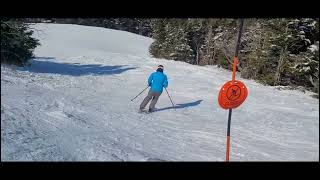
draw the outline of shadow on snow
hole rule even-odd
[[[188,103],[178,104],[175,105],[175,109],[182,109],[183,108],[196,106],[200,104],[203,100],[196,100],[198,101]],[[170,107],[160,108],[155,110],[155,112],[160,111],[171,109],[174,109],[171,105]]]
[[[77,63],[65,63],[39,60],[36,58],[32,60],[31,66],[22,68],[19,70],[24,71],[26,71],[36,73],[48,73],[64,75],[76,76],[91,75],[106,75],[119,74],[129,70],[136,69],[136,67],[125,67],[126,65],[105,66],[100,64],[91,64],[85,65]],[[47,57],[41,57],[41,59],[53,59],[55,58]]]

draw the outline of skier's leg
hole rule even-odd
[[[152,93],[150,89],[148,93],[148,94],[144,99],[140,105],[140,108],[141,110],[145,108],[145,107],[149,102],[152,98]]]
[[[161,94],[159,93],[154,93],[156,92],[152,93],[153,97],[152,101],[151,102],[149,107],[149,111],[152,110],[150,111],[154,110],[156,104]]]

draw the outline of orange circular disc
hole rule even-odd
[[[235,80],[234,82],[230,81],[224,84],[220,90],[218,98],[219,105],[224,109],[228,109],[235,108],[239,107],[245,100],[248,94],[248,91],[246,87],[241,81]]]

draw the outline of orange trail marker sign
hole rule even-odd
[[[245,100],[248,94],[248,92],[246,86],[240,81],[235,80],[234,82],[232,81],[230,81],[224,84],[221,89],[219,93],[218,100],[220,106],[224,109],[233,109],[239,107]]]

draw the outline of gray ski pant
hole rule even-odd
[[[151,99],[152,99],[152,100],[149,106],[149,109],[153,110],[154,109],[157,102],[161,94],[161,93],[154,92],[150,89],[147,96],[144,99],[140,105],[140,109],[144,109],[147,104],[148,104]]]

